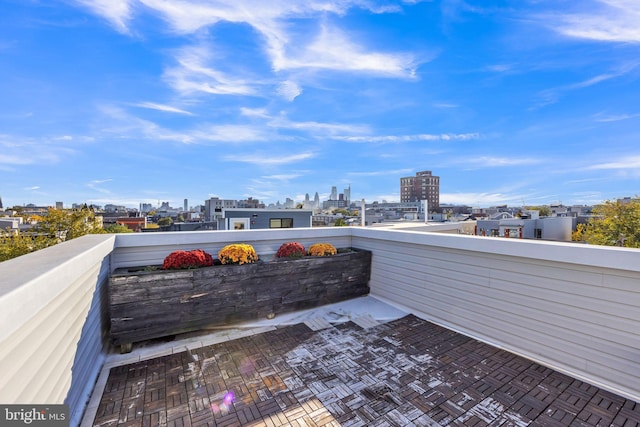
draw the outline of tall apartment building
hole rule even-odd
[[[400,186],[401,202],[413,202],[427,200],[428,202],[428,208],[430,211],[439,207],[439,176],[433,176],[431,171],[420,171],[422,172],[417,172],[415,177],[406,177],[400,178]]]

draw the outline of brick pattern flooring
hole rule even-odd
[[[512,354],[409,315],[395,321],[365,329],[351,322],[316,331],[300,324],[232,341],[115,368],[111,370],[94,422],[95,426],[437,426],[640,426],[640,405]]]

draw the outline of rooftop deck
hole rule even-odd
[[[87,412],[83,426],[397,426],[523,426],[532,425],[575,426],[640,426],[640,404],[553,370],[509,352],[454,332],[412,315],[387,308],[371,296],[311,311],[300,316],[306,322],[275,327],[266,322],[234,339],[234,334],[225,334],[231,340],[219,342],[224,335],[217,334],[194,337],[138,349],[135,355],[114,355],[107,365],[93,403]],[[402,317],[381,324],[369,312],[379,318]]]
[[[422,396],[443,396],[430,407],[417,407],[421,412],[414,420],[459,421],[472,414],[481,426],[490,416],[517,426],[515,415],[532,424],[563,425],[597,423],[589,414],[624,425],[638,425],[636,402],[640,401],[640,251],[635,249],[353,227],[336,227],[315,229],[259,230],[85,236],[0,264],[0,403],[66,403],[70,407],[70,426],[79,426],[90,412],[107,414],[109,409],[89,400],[95,388],[108,384],[105,367],[112,367],[115,359],[109,352],[107,304],[108,274],[120,267],[159,264],[171,250],[200,248],[214,253],[229,242],[250,242],[260,255],[274,253],[282,242],[295,240],[307,245],[324,240],[338,247],[355,247],[372,251],[371,296],[405,311],[382,326],[343,324],[317,330],[321,324],[300,325],[310,318],[257,330],[266,333],[252,338],[187,341],[182,347],[155,354],[148,346],[144,360],[160,357],[167,363],[177,363],[177,354],[190,350],[199,360],[180,359],[180,364],[165,370],[165,385],[193,387],[202,379],[209,388],[204,363],[212,352],[230,352],[241,344],[250,355],[282,351],[278,359],[261,358],[276,368],[292,371],[299,380],[306,379],[292,350],[308,351],[314,358],[321,348],[334,348],[339,353],[308,361],[312,364],[333,360],[336,366],[351,341],[355,349],[375,348],[379,353],[352,350],[348,358],[354,369],[366,369],[372,378],[382,374],[390,391],[366,384],[369,389],[350,383],[343,368],[334,374],[351,393],[385,408],[378,418],[382,424],[398,414],[408,416],[400,408],[416,396],[404,396],[400,403],[397,392],[420,380],[428,386],[414,391]],[[291,405],[315,404],[336,419],[348,416],[337,409],[338,403],[310,377],[298,386],[308,389],[308,401],[295,395],[296,385],[285,384],[282,396],[296,397]],[[241,366],[229,364],[229,370],[219,373],[244,382],[260,380],[275,399],[260,370],[246,380]],[[261,421],[288,414],[277,400],[279,410],[263,415],[259,402],[253,398]],[[495,389],[475,390],[473,385],[496,380],[491,374],[505,373],[504,382],[492,384]],[[167,374],[175,367],[188,382],[166,383]],[[287,347],[278,347],[268,334],[292,338]],[[221,405],[215,387],[207,392],[208,405]],[[239,404],[238,396],[246,397],[246,389],[234,392],[233,409]],[[501,355],[514,358],[490,367],[489,363]],[[124,401],[136,410],[131,423],[138,424],[136,401]],[[147,383],[147,373],[154,373],[147,367],[143,384],[149,392],[155,384]],[[134,396],[131,389],[121,392],[124,400]],[[353,401],[349,410],[368,406]],[[165,388],[163,399],[169,403],[170,390]],[[416,315],[403,323],[399,319],[408,314]],[[422,356],[412,351],[425,345]],[[546,388],[552,379],[558,388]],[[391,364],[383,356],[397,357]],[[413,365],[402,375],[407,361]],[[167,419],[175,412],[165,409]],[[198,368],[203,376],[192,377]],[[367,416],[354,410],[354,417]],[[260,347],[266,338],[270,347]],[[218,368],[225,359],[215,359]]]

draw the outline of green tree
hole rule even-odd
[[[635,248],[640,248],[640,201],[635,199],[627,203],[621,203],[617,201],[607,201],[603,204],[593,208],[593,216],[587,224],[580,224],[572,236],[573,241],[583,241],[589,244],[611,246],[621,246]]]
[[[550,207],[546,205],[541,205],[543,206],[531,206],[525,207],[525,209],[530,210],[538,210],[539,212],[539,216],[542,217],[546,217],[550,215],[551,215],[551,211]]]
[[[92,209],[87,208],[72,210],[58,210],[50,208],[45,216],[36,216],[37,223],[31,231],[15,233],[8,232],[0,232],[0,260],[6,260],[56,244],[60,242],[79,237],[86,234],[99,234],[105,232]]]
[[[108,233],[131,233],[134,231],[132,230],[126,226],[119,224],[113,224],[106,227],[104,227],[105,232]]]
[[[169,226],[170,226],[173,224],[173,220],[169,217],[166,217],[159,219],[157,222],[158,225],[162,227]]]
[[[40,217],[38,223],[34,226],[34,231],[39,234],[43,234],[60,242],[76,238],[86,234],[100,234],[104,232],[100,222],[93,211],[87,208],[70,210],[58,210],[50,207],[46,216]]]
[[[334,225],[335,226],[347,226],[347,223],[345,219],[343,218],[339,218],[335,220]]]
[[[335,214],[342,214],[346,216],[350,216],[351,214],[348,210],[341,208],[337,208],[333,210],[334,215]]]
[[[10,259],[56,244],[56,240],[42,235],[34,235],[22,232],[14,233],[8,230],[6,231],[0,231],[0,261],[4,261]]]

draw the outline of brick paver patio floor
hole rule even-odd
[[[411,426],[461,425],[468,426],[640,426],[640,404],[552,370],[523,358],[443,328],[409,314],[400,319],[364,329],[351,321],[314,331],[302,323],[239,339],[123,366],[112,368],[94,421],[95,426]]]

